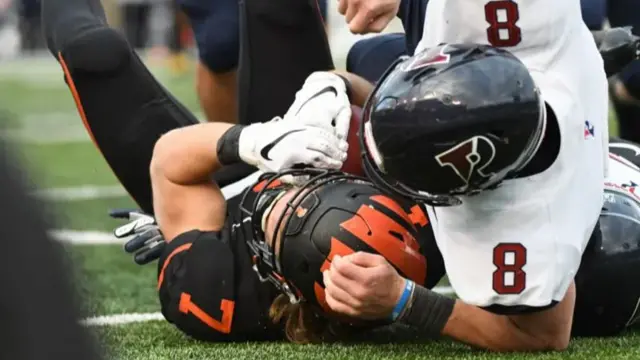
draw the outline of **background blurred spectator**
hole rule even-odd
[[[149,17],[151,10],[151,0],[116,0],[120,6],[121,16],[120,20],[122,28],[126,36],[134,48],[141,48],[146,46],[149,33],[148,29],[149,21]]]
[[[41,32],[40,19],[40,0],[19,0],[18,4],[19,24],[21,37],[22,49],[27,51],[31,51],[44,48],[44,42]]]
[[[0,0],[0,60],[16,57],[15,56],[19,53],[20,43],[20,35],[18,29],[18,18],[15,3],[11,0]]]

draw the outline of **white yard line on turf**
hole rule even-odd
[[[81,324],[88,326],[98,326],[121,325],[144,322],[164,320],[163,315],[159,312],[155,312],[151,313],[137,313],[121,314],[101,316],[91,317],[81,320]]]
[[[17,117],[17,125],[6,129],[0,129],[0,135],[18,141],[29,144],[52,145],[72,143],[84,143],[91,144],[91,139],[82,123],[81,119],[76,111],[63,111],[44,114],[32,114],[12,115]],[[198,118],[203,119],[204,117],[200,111],[193,114]]]
[[[120,197],[128,195],[125,189],[120,185],[111,186],[89,185],[81,185],[83,186],[51,188],[35,190],[32,194],[40,198],[51,201],[80,201]],[[245,178],[224,187],[221,190],[226,199],[237,195],[249,186],[256,182],[260,174],[259,171],[250,175]]]
[[[83,186],[71,188],[59,188],[39,190],[35,191],[34,195],[50,200],[57,201],[70,201],[87,200],[110,197],[126,196],[127,194],[123,188],[119,186]],[[62,242],[77,245],[93,245],[116,244],[122,244],[130,238],[120,239],[116,238],[112,233],[100,231],[83,231],[67,229],[53,229],[48,232],[53,239]],[[256,172],[240,180],[222,188],[221,190],[226,199],[237,195],[248,186],[254,183],[260,175],[260,172]]]
[[[104,326],[123,325],[153,321],[160,321],[165,319],[160,312],[153,312],[151,313],[130,313],[99,316],[91,317],[81,320],[81,324],[88,326]],[[439,286],[434,288],[434,291],[446,295],[450,295],[454,293],[452,288],[447,286]]]
[[[83,185],[84,186],[40,189],[33,192],[34,195],[40,198],[51,201],[79,201],[112,198],[127,196],[127,193],[121,185],[109,186]]]
[[[98,231],[81,231],[65,229],[55,229],[49,230],[49,234],[52,239],[65,243],[76,245],[99,245],[120,244],[124,244],[129,238],[118,239],[112,234],[114,233]]]

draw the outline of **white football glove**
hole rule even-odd
[[[288,110],[284,117],[284,121],[292,121],[302,125],[306,125],[323,128],[327,131],[335,133],[339,139],[346,139],[348,135],[351,115],[351,105],[348,98],[346,86],[344,80],[339,76],[334,73],[328,72],[313,72],[306,80],[302,88],[296,94],[294,102]]]
[[[239,155],[245,163],[256,166],[263,171],[279,172],[286,169],[304,167],[312,167],[330,169],[339,169],[347,156],[348,145],[345,140],[341,140],[334,134],[321,128],[296,124],[277,117],[268,122],[252,124],[243,129],[239,138]]]
[[[134,261],[141,266],[159,258],[166,244],[166,242],[153,216],[144,213],[139,210],[123,209],[110,210],[110,216],[114,218],[131,220],[130,222],[115,229],[113,234],[118,238],[124,238],[134,236],[124,244],[124,249],[127,253],[134,254]]]

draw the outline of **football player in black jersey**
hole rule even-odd
[[[368,326],[380,325],[386,322],[361,322],[337,316],[325,305],[322,273],[335,260],[358,251],[378,253],[386,257],[403,276],[430,287],[442,277],[443,265],[425,214],[420,206],[389,197],[364,180],[337,172],[296,170],[279,174],[263,174],[255,183],[227,201],[226,217],[221,232],[188,231],[175,237],[163,252],[158,266],[160,296],[165,316],[189,335],[210,340],[249,338],[267,339],[277,337],[283,325],[289,340],[300,343],[345,339],[359,327],[339,325],[344,323]],[[637,322],[640,288],[636,275],[640,273],[640,247],[636,240],[640,233],[640,205],[624,193],[608,192],[600,220],[586,250],[576,279],[578,290],[573,332],[577,336],[597,336],[614,335]],[[615,140],[611,145],[613,153],[640,164],[635,153],[640,147]],[[254,309],[226,320],[237,319],[229,336],[219,330],[226,314],[235,298],[237,309]],[[302,174],[312,177],[301,187],[286,186],[279,180],[286,176]],[[223,199],[218,195],[208,200],[215,214],[208,218],[224,218]],[[167,209],[186,208],[172,203],[188,201],[189,195],[163,195],[160,191],[157,196],[168,196],[171,204]],[[197,127],[178,130],[181,134],[168,136],[188,136],[191,131],[202,133]],[[158,153],[164,145],[172,147],[173,140],[158,144]],[[172,161],[169,167],[176,166],[185,166],[182,161]],[[224,288],[225,281],[232,281],[237,286]],[[188,154],[174,153],[173,159],[180,159]],[[168,278],[173,287],[163,285]],[[164,231],[170,234],[173,224]],[[252,268],[261,275],[255,277]],[[394,305],[398,299],[388,299]],[[155,213],[161,217],[164,210]]]
[[[159,246],[161,258],[158,268],[159,292],[165,316],[188,334],[200,339],[219,341],[280,338],[284,321],[290,338],[298,342],[327,339],[324,335],[335,333],[327,325],[327,318],[336,319],[335,314],[318,318],[319,309],[324,309],[321,270],[351,251],[380,252],[403,276],[429,288],[441,275],[437,265],[440,260],[428,227],[415,227],[429,221],[413,206],[391,199],[364,181],[332,172],[306,173],[314,178],[304,189],[273,185],[279,176],[261,179],[268,182],[249,187],[242,196],[230,199],[226,205],[215,184],[205,180],[216,166],[216,155],[212,149],[215,139],[224,132],[221,124],[210,124],[211,128],[190,127],[172,132],[156,147],[157,155],[154,164],[155,205],[142,193],[149,192],[147,177],[130,174],[132,168],[147,170],[149,163],[131,151],[150,154],[158,135],[183,124],[179,119],[192,118],[149,74],[132,52],[125,47],[118,61],[85,61],[97,45],[113,46],[96,40],[114,40],[101,22],[90,24],[92,37],[69,40],[54,31],[60,24],[51,14],[61,10],[60,4],[83,5],[73,1],[45,0],[45,24],[49,24],[49,46],[63,66],[69,86],[74,93],[85,122],[90,123],[98,146],[112,150],[105,156],[127,189],[134,189],[133,196],[145,209],[162,209],[158,216],[166,238],[170,240],[165,247]],[[628,306],[620,307],[600,302],[591,307],[631,312]],[[280,228],[284,231],[284,245],[272,244],[272,238],[279,239]],[[145,96],[130,99],[132,87]],[[176,146],[171,139],[184,142],[194,148]],[[429,256],[425,273],[420,256]],[[273,310],[272,316],[279,324],[271,325],[268,310]],[[415,261],[414,266],[405,266],[413,262],[397,261],[405,257]],[[278,196],[295,198],[291,205]],[[121,131],[114,143],[113,128]],[[375,210],[365,216],[360,208]],[[85,20],[93,15],[80,11]],[[255,264],[260,278],[251,270]],[[363,324],[347,318],[346,323]],[[380,216],[392,219],[381,223]],[[390,319],[399,315],[393,311],[389,315]],[[633,302],[627,291],[627,303]],[[92,12],[100,8],[93,3]],[[266,226],[266,236],[262,224],[263,218]],[[251,189],[262,189],[258,194]],[[100,91],[110,96],[102,97]]]
[[[217,123],[201,124],[155,80],[120,34],[107,26],[103,10],[97,0],[44,0],[43,5],[43,22],[49,50],[60,63],[85,126],[116,175],[141,208],[157,217],[162,233],[154,232],[156,242],[128,243],[125,248],[131,252],[144,247],[152,252],[138,253],[137,262],[146,262],[158,256],[158,290],[164,317],[192,337],[209,341],[259,340],[281,338],[284,322],[290,338],[300,342],[312,341],[323,331],[305,326],[316,319],[317,312],[304,310],[308,303],[322,304],[322,291],[299,280],[296,287],[267,269],[273,259],[258,251],[275,237],[273,230],[263,231],[257,213],[265,214],[265,225],[270,229],[277,227],[278,212],[284,213],[288,232],[299,224],[304,233],[284,236],[280,250],[284,253],[318,247],[316,256],[284,273],[285,279],[303,274],[322,283],[320,268],[328,255],[343,254],[346,248],[390,254],[399,271],[424,286],[432,287],[444,273],[423,210],[399,205],[366,182],[337,173],[328,173],[331,179],[301,193],[289,186],[266,187],[269,191],[258,194],[259,184],[243,189],[241,196],[230,196],[226,202],[217,184],[226,182],[218,176],[223,170],[214,147],[221,135],[227,133],[231,125]],[[262,42],[243,43],[251,57],[239,76],[251,72],[251,79],[243,85],[243,124],[284,113],[294,92],[313,70],[332,68],[322,25],[312,2],[303,3],[296,0],[270,3],[251,1],[243,3],[241,20],[253,35],[266,27],[273,30],[283,23],[288,37],[287,46],[293,48],[301,44],[313,45],[310,50],[292,57],[292,52],[283,50],[279,57],[259,50]],[[253,126],[256,141],[265,140],[266,158],[275,158],[287,141],[297,143],[316,137],[304,136],[306,128],[289,135],[270,131],[286,120]],[[291,221],[292,213],[284,211],[286,200],[296,194],[307,195],[300,198],[318,200],[319,208],[294,209],[296,221]],[[117,230],[118,235],[146,228],[153,219],[139,215],[138,221]],[[273,83],[273,77],[286,78],[277,91],[269,91],[266,99],[260,96],[265,83]],[[289,298],[280,296],[279,288],[298,298],[300,293],[309,301],[290,305]],[[275,71],[251,71],[273,60],[280,66]],[[307,150],[307,156],[321,156],[321,147]],[[372,214],[356,215],[362,206],[376,211]],[[283,34],[262,30],[262,39]],[[390,220],[361,223],[373,216]],[[272,280],[263,282],[253,268],[255,264],[265,279]],[[245,166],[243,175],[251,174],[255,169]],[[339,225],[349,220],[351,232]],[[290,32],[294,26],[301,26],[300,31]],[[278,22],[270,21],[269,16],[277,17]],[[424,257],[433,251],[428,263]]]
[[[287,336],[291,341],[304,342],[326,339],[329,323],[311,308],[321,309],[325,306],[322,273],[335,256],[366,251],[385,255],[399,272],[421,285],[433,287],[445,273],[424,211],[420,206],[401,203],[387,196],[363,179],[332,171],[295,170],[282,174],[267,173],[240,194],[226,201],[217,185],[209,177],[222,166],[211,146],[229,129],[231,125],[211,123],[195,125],[173,130],[159,139],[155,147],[151,167],[155,215],[162,233],[168,242],[160,257],[158,283],[162,311],[166,318],[188,334],[200,339],[218,340],[229,339],[268,339],[279,335],[278,327],[271,324],[284,322]],[[312,177],[301,186],[285,185],[279,179],[291,175]]]

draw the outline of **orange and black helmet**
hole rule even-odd
[[[273,282],[294,301],[304,300],[328,312],[324,296],[324,286],[322,272],[328,268],[334,256],[343,256],[360,251],[381,254],[404,276],[420,284],[424,284],[427,274],[427,263],[418,241],[419,236],[416,224],[426,225],[427,220],[424,211],[417,205],[404,203],[388,196],[365,179],[335,171],[317,170],[297,170],[278,174],[265,175],[269,179],[261,194],[257,197],[250,212],[254,229],[254,236],[247,242],[256,259],[256,269],[261,277]],[[309,180],[298,189],[287,205],[287,209],[279,219],[274,233],[282,233],[281,242],[277,255],[276,249],[265,242],[260,223],[266,198],[269,198],[269,183],[275,183],[284,175],[307,175]]]

